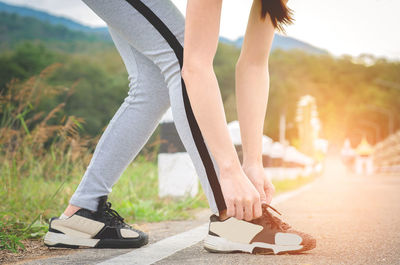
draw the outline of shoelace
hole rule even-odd
[[[113,224],[125,224],[124,222],[124,218],[119,215],[117,211],[111,208],[112,204],[110,202],[106,202],[104,207],[103,209],[104,217]]]
[[[277,217],[272,215],[268,210],[268,208],[270,208],[280,215],[281,215],[281,213],[273,207],[270,205],[266,203],[263,203],[262,206],[262,212],[264,219],[268,225],[269,223],[272,229],[274,226],[280,230],[282,230],[284,231],[290,228],[291,228],[291,226]]]

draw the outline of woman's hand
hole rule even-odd
[[[220,182],[223,195],[227,206],[226,217],[233,216],[240,220],[243,219],[247,221],[260,217],[262,214],[261,206],[260,197],[259,193],[249,179],[245,174],[241,168],[232,172],[222,170],[220,176]]]
[[[275,188],[271,181],[268,178],[265,173],[264,169],[261,165],[259,166],[242,166],[244,172],[260,194],[260,199],[261,203],[266,202],[264,203],[270,204],[273,195],[275,191]]]

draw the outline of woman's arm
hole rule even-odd
[[[246,176],[242,168],[228,130],[223,104],[218,84],[213,68],[213,59],[217,48],[222,0],[188,0],[186,15],[184,46],[184,59],[182,75],[186,85],[189,99],[196,119],[206,142],[219,167],[220,173],[220,184],[227,207],[226,216],[234,216],[239,219],[249,220],[261,216],[260,195]],[[225,212],[221,212],[220,216],[224,218]]]
[[[268,58],[271,47],[275,29],[268,14],[265,20],[260,20],[261,6],[261,0],[254,0],[251,9],[248,23],[240,56],[236,66],[236,96],[238,116],[241,134],[243,155],[243,162],[242,166],[246,174],[255,186],[259,192],[261,197],[261,202],[265,202],[270,203],[274,191],[274,187],[265,174],[262,162],[262,142],[263,128],[268,100],[269,86]]]

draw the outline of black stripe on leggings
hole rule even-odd
[[[190,102],[188,97],[184,81],[181,77],[182,91],[186,113],[192,135],[206,171],[206,172],[219,212],[227,208],[225,202],[215,169],[202,135],[192,110]],[[183,47],[172,32],[152,10],[139,0],[125,0],[131,5],[147,19],[157,30],[167,42],[173,50],[179,62],[181,70],[183,65]]]

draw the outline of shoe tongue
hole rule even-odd
[[[97,212],[99,212],[103,211],[104,208],[106,208],[106,204],[108,196],[106,195],[102,196],[99,198],[98,209],[97,207]]]

